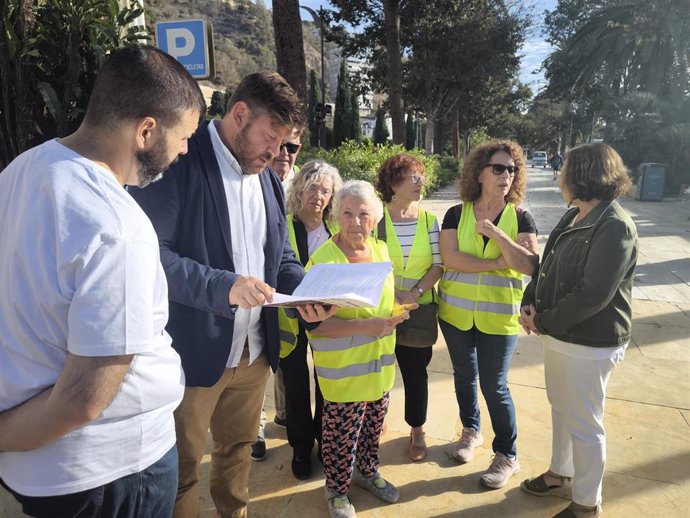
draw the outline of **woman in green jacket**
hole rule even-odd
[[[635,224],[615,199],[629,188],[628,172],[620,156],[607,144],[595,143],[576,147],[568,153],[563,167],[560,184],[564,200],[574,207],[568,210],[549,237],[538,273],[526,289],[522,303],[520,322],[526,332],[539,334],[544,347],[545,382],[547,394],[552,410],[552,454],[550,468],[540,476],[523,482],[521,487],[525,492],[539,496],[559,494],[572,479],[572,501],[569,507],[557,514],[557,518],[595,518],[601,515],[601,494],[606,452],[605,431],[603,425],[604,402],[610,373],[622,360],[631,337],[633,272],[636,264],[638,242]]]

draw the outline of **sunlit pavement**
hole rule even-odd
[[[622,365],[613,372],[609,386],[605,419],[608,441],[608,460],[603,492],[605,517],[690,517],[690,269],[690,201],[642,202],[627,198],[622,202],[639,226],[640,250],[635,291],[633,339]],[[537,337],[521,336],[511,369],[510,386],[516,405],[518,422],[518,453],[522,471],[500,490],[485,490],[477,480],[490,461],[493,435],[485,406],[482,402],[484,444],[470,464],[458,465],[449,454],[459,429],[458,411],[454,396],[452,369],[444,341],[440,334],[429,371],[430,399],[426,435],[429,451],[425,462],[413,463],[406,457],[410,431],[403,419],[403,397],[401,377],[397,377],[387,421],[388,429],[382,440],[381,473],[399,487],[402,499],[395,505],[385,505],[360,488],[352,488],[350,496],[360,518],[453,517],[551,517],[567,505],[567,501],[555,497],[539,498],[523,494],[519,488],[520,481],[545,471],[550,457],[550,412],[544,388],[542,350]],[[267,459],[252,465],[250,517],[322,518],[328,515],[323,491],[324,477],[314,456],[314,476],[307,482],[297,481],[290,472],[291,453],[284,430],[273,425],[272,386],[267,389]],[[534,216],[540,231],[540,246],[566,209],[550,170],[530,169],[527,208]],[[446,188],[425,200],[424,207],[435,212],[440,219],[458,199],[454,187]],[[207,488],[210,456],[205,457],[202,472],[204,480],[202,518],[216,517]],[[15,507],[0,495],[0,518],[20,517]]]

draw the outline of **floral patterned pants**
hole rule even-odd
[[[326,479],[326,486],[329,490],[342,494],[347,494],[351,484],[355,463],[365,477],[374,476],[379,467],[379,443],[384,421],[389,405],[389,393],[385,393],[381,399],[371,402],[336,403],[324,400],[323,414],[322,447],[323,462]]]

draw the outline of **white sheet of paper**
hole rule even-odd
[[[392,269],[392,262],[376,262],[374,263],[359,263],[339,264],[323,263],[314,265],[307,273],[292,295],[288,295],[277,293],[273,294],[273,302],[265,305],[271,307],[279,306],[292,307],[300,304],[313,303],[336,305],[343,307],[377,307],[386,278]]]

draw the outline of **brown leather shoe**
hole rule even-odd
[[[427,452],[427,446],[425,440],[425,432],[411,432],[410,437],[409,454],[411,461],[418,462],[424,460],[426,456]]]

